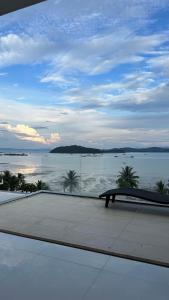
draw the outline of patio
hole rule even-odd
[[[169,265],[169,212],[168,208],[147,206],[135,204],[123,203],[116,203],[108,209],[104,209],[104,201],[96,199],[54,194],[50,193],[39,193],[39,194],[4,204],[0,205],[0,230],[4,232],[13,232],[19,234],[50,241],[70,246],[78,247],[95,251],[121,256],[127,258],[137,259],[158,264]]]
[[[169,269],[167,268],[110,256],[98,253],[94,253],[82,250],[30,239],[7,234],[0,233],[0,283],[1,299],[26,300],[57,300],[70,300],[68,299],[79,300],[108,299],[129,300],[167,300],[169,292],[168,278],[169,276]]]

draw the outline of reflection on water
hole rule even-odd
[[[31,175],[35,173],[36,173],[37,169],[37,166],[35,165],[31,165],[33,166],[24,166],[16,167],[16,171],[14,172],[19,173],[21,173],[25,175]]]
[[[22,173],[25,175],[27,182],[35,182],[41,180],[47,183],[51,189],[59,192],[63,192],[63,178],[69,170],[75,170],[80,177],[80,190],[82,194],[90,192],[97,195],[104,190],[114,188],[116,185],[116,177],[123,166],[128,165],[134,168],[134,169],[140,177],[140,187],[150,188],[154,187],[155,183],[160,179],[168,181],[169,177],[169,153],[146,153],[146,156],[144,153],[126,154],[119,154],[115,156],[114,154],[95,155],[79,155],[39,153],[32,153],[25,157],[0,157],[0,171],[7,170],[7,169],[15,173]]]

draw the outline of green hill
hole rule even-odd
[[[76,145],[72,145],[70,146],[64,146],[58,147],[50,151],[50,153],[63,153],[76,154],[80,153],[78,154],[93,154],[102,153],[102,151],[98,149],[93,148],[89,148],[81,146]]]
[[[72,145],[70,146],[63,146],[57,147],[51,150],[50,153],[75,154],[92,154],[111,153],[132,153],[130,152],[140,153],[147,152],[152,153],[156,152],[157,153],[169,153],[169,148],[154,147],[144,148],[132,148],[128,147],[120,148],[104,149],[90,148],[76,145]]]

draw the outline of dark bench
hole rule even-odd
[[[169,207],[169,195],[164,195],[160,193],[156,192],[148,191],[143,189],[127,188],[119,188],[115,189],[109,190],[100,195],[99,194],[99,198],[104,198],[106,199],[105,203],[105,207],[108,207],[110,199],[113,203],[115,200],[116,195],[129,196],[145,200],[151,202],[168,205]]]

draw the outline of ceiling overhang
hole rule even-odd
[[[43,1],[47,1],[45,0],[0,0],[0,16],[1,16],[8,13],[24,8],[32,5],[37,4]]]

